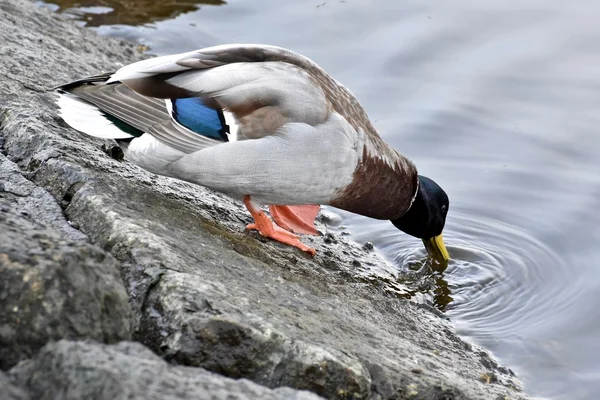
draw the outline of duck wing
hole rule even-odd
[[[274,134],[284,125],[291,123],[301,123],[316,126],[325,122],[334,110],[333,103],[346,99],[356,102],[353,96],[308,58],[283,48],[261,45],[226,45],[202,49],[191,52],[149,59],[125,66],[116,72],[107,83],[121,82],[140,94],[151,97],[168,99],[190,97],[208,99],[223,110],[232,113],[239,128],[237,132],[239,139],[255,139]]]
[[[220,108],[213,104],[205,104],[199,99],[162,99],[141,95],[120,82],[106,83],[112,74],[103,74],[82,79],[57,87],[60,96],[58,102],[61,117],[74,128],[96,137],[119,139],[127,139],[140,136],[144,133],[148,133],[168,145],[186,153],[228,141],[227,135],[229,128],[226,124]],[[182,108],[185,113],[179,111],[178,105]],[[195,118],[190,120],[190,115]]]

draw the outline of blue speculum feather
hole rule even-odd
[[[172,100],[173,110],[173,118],[180,124],[192,131],[207,137],[219,140],[228,141],[227,133],[230,128],[226,125],[222,110],[215,109],[206,105],[202,99],[198,98],[183,98]]]

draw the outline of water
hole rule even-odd
[[[431,294],[437,306],[453,319],[460,334],[488,348],[523,379],[528,393],[552,398],[595,399],[600,387],[600,267],[596,266],[600,256],[600,53],[596,44],[600,43],[600,6],[591,1],[557,2],[526,0],[520,2],[456,0],[450,3],[426,0],[395,2],[384,0],[300,1],[288,0],[172,1],[168,2],[89,0],[83,4],[60,0],[60,11],[67,12],[104,34],[124,37],[149,45],[155,54],[168,54],[226,42],[255,42],[287,46],[312,58],[357,94],[384,139],[415,161],[421,173],[435,179],[449,193],[451,204],[445,236],[452,260],[445,272],[433,271],[423,264],[423,252],[418,241],[400,234],[390,223],[344,214],[344,223],[358,240],[369,240],[402,268],[424,277],[422,290]]]

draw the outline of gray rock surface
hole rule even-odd
[[[270,388],[285,386],[309,390],[327,398],[416,399],[468,399],[525,398],[510,371],[497,365],[487,354],[455,336],[450,323],[404,299],[405,291],[397,282],[394,269],[376,254],[333,234],[303,239],[317,248],[316,259],[242,231],[250,216],[238,203],[206,189],[145,172],[130,163],[118,160],[114,142],[89,138],[69,128],[57,117],[53,94],[47,88],[89,74],[113,69],[144,56],[127,43],[99,37],[23,0],[0,0],[0,133],[5,155],[20,168],[3,166],[26,178],[23,187],[38,190],[41,210],[48,206],[55,217],[36,218],[58,235],[76,242],[86,238],[109,254],[92,270],[111,263],[112,256],[116,259],[128,293],[133,315],[133,338],[171,362],[204,368],[232,378],[246,378]],[[25,228],[13,234],[27,242],[34,238]],[[53,252],[44,252],[37,258],[50,261]],[[60,204],[62,217],[51,204]],[[67,221],[82,232],[73,232]],[[22,284],[25,294],[32,289]],[[14,330],[14,320],[6,326]]]
[[[30,400],[31,398],[28,392],[24,389],[16,385],[7,375],[0,371],[0,400]]]
[[[131,338],[132,320],[127,294],[120,276],[116,260],[104,251],[83,241],[84,236],[67,224],[58,205],[49,194],[20,175],[15,165],[0,154],[0,277],[0,369],[8,369],[19,361],[35,354],[48,340],[64,338],[94,338],[108,343]],[[66,237],[80,239],[75,241]]]
[[[63,340],[46,345],[33,359],[23,362],[12,370],[11,374],[17,382],[30,388],[32,398],[43,400],[49,399],[74,400],[88,399],[107,400],[135,399],[152,400],[167,400],[186,399],[209,400],[217,399],[248,400],[256,399],[267,400],[316,400],[321,397],[306,391],[298,391],[288,388],[269,389],[245,379],[234,380],[197,368],[170,365],[139,343],[125,341],[115,345],[106,345],[89,342],[76,342]]]

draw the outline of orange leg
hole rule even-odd
[[[254,219],[255,223],[247,225],[246,229],[253,230],[258,230],[261,235],[275,240],[288,245],[296,247],[303,251],[308,253],[312,256],[316,255],[316,250],[307,246],[299,241],[298,237],[292,233],[285,230],[273,224],[273,223],[265,213],[258,207],[252,203],[250,196],[244,196],[244,203]]]

